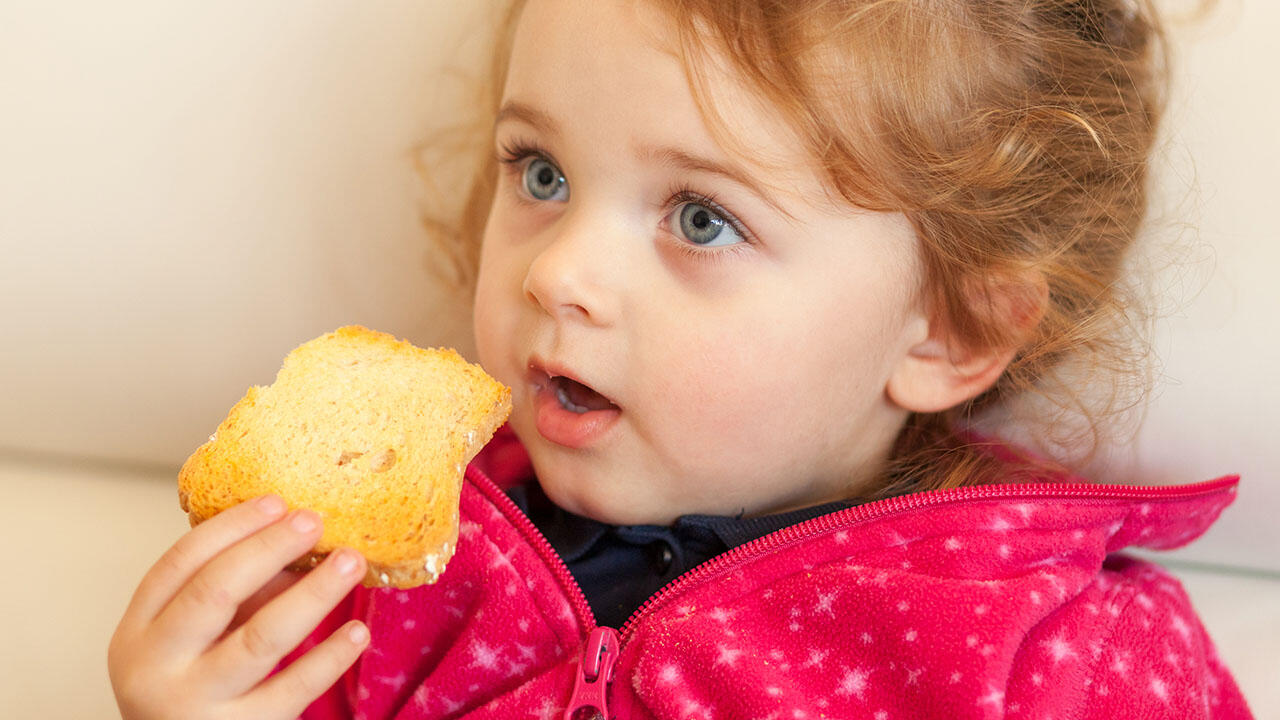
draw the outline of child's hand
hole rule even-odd
[[[368,632],[358,620],[347,624],[282,671],[263,682],[279,661],[310,633],[365,574],[363,557],[351,550],[336,551],[304,577],[281,570],[315,545],[321,534],[320,519],[311,511],[296,511],[283,518],[285,503],[272,495],[232,507],[192,529],[172,546],[144,576],[111,640],[108,652],[109,674],[124,720],[247,718],[295,718],[342,675],[367,644]]]

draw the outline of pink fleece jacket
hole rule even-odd
[[[372,644],[355,666],[303,716],[310,719],[525,718],[711,719],[904,718],[1249,718],[1249,709],[1176,579],[1156,565],[1116,553],[1129,545],[1163,549],[1181,546],[1203,533],[1236,494],[1236,477],[1180,487],[1099,486],[1068,478],[922,493],[858,506],[794,526],[730,551],[682,576],[653,597],[620,629],[597,628],[582,593],[546,541],[479,467],[503,470],[523,462],[518,452],[501,444],[468,470],[461,503],[461,530],[457,553],[437,584],[410,590],[356,590],[294,654],[303,652],[348,619],[358,616],[372,628]]]

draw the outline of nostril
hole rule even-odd
[[[531,287],[530,283],[526,280],[523,287],[524,298],[533,305],[542,306],[542,302]]]
[[[548,306],[543,297],[547,295],[546,289],[540,293],[535,279],[532,267],[526,276],[522,288],[525,299],[534,305],[545,309]]]
[[[581,305],[575,304],[567,304],[560,307],[562,314],[566,314],[572,316],[579,316],[584,319],[590,319],[591,315],[586,308]]]
[[[585,304],[572,300],[571,291],[567,290],[552,292],[536,290],[532,284],[526,281],[523,288],[526,300],[538,307],[548,314],[557,317],[590,320],[594,315]]]

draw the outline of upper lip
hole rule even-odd
[[[564,377],[587,387],[609,400],[611,402],[615,402],[613,398],[573,370],[555,361],[546,359],[536,355],[529,358],[527,379],[536,389],[541,389],[547,386],[553,377]]]

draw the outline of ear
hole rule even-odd
[[[984,325],[1005,330],[1002,342],[980,345],[967,338],[958,337],[958,333],[937,318],[929,321],[926,339],[909,348],[887,383],[886,392],[891,402],[911,412],[930,413],[946,410],[974,398],[994,385],[1030,336],[1042,317],[1047,305],[1048,294],[1045,282],[1038,276],[1017,281],[989,282],[969,293],[970,307]]]

